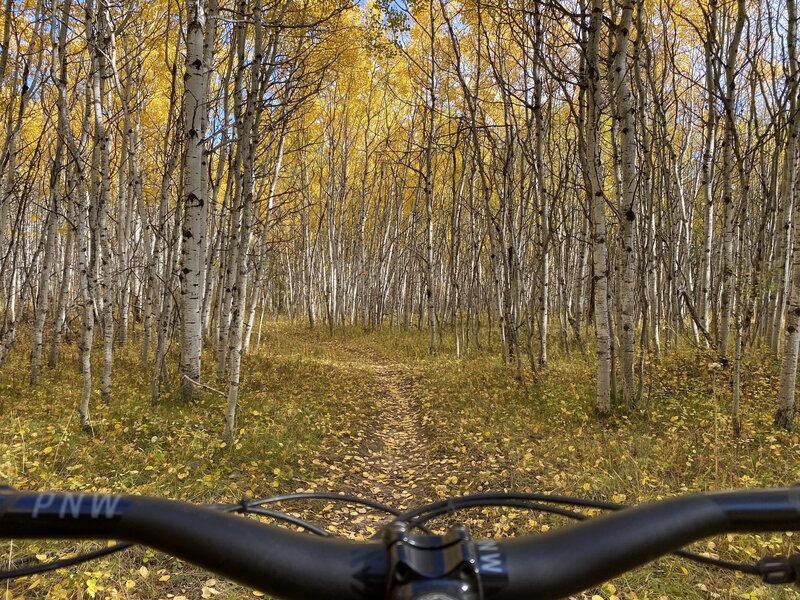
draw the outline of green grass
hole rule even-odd
[[[0,479],[19,489],[93,490],[155,495],[197,502],[230,501],[319,486],[326,476],[324,465],[313,462],[334,438],[340,439],[347,432],[353,411],[342,411],[336,399],[363,396],[363,374],[338,362],[326,361],[324,355],[304,342],[281,338],[280,344],[268,336],[267,343],[276,350],[262,350],[246,358],[238,435],[231,446],[222,441],[224,398],[205,392],[197,403],[183,404],[166,394],[158,405],[151,407],[149,381],[150,373],[140,368],[135,346],[117,353],[111,404],[101,405],[98,392],[92,403],[93,435],[81,431],[76,411],[82,383],[74,348],[64,356],[64,364],[53,371],[44,370],[41,385],[33,389],[27,382],[27,363],[18,351],[0,375],[0,399],[5,411],[0,425]],[[209,576],[149,552],[135,550],[130,557],[92,563],[87,566],[27,580],[9,587],[12,593],[29,597],[81,597],[94,588],[96,597],[166,597],[167,593],[197,597]],[[27,546],[15,545],[14,558],[36,554],[51,556],[70,544],[42,543]],[[234,598],[251,592],[227,583],[218,587]],[[368,398],[359,406],[362,417],[378,409]],[[141,562],[158,564],[144,578],[140,572]]]
[[[690,491],[791,484],[800,481],[800,435],[773,430],[771,424],[777,367],[768,353],[758,353],[745,368],[741,439],[732,436],[724,376],[707,370],[708,358],[686,348],[649,365],[643,410],[598,421],[593,418],[593,366],[591,355],[553,356],[549,369],[519,384],[497,356],[487,351],[456,360],[449,352],[430,357],[425,333],[347,328],[330,335],[281,322],[271,325],[260,349],[246,357],[239,415],[240,431],[232,444],[222,443],[224,398],[205,392],[197,403],[184,404],[166,395],[156,407],[150,406],[150,372],[139,367],[136,343],[117,352],[111,404],[93,403],[94,436],[81,431],[75,411],[82,385],[75,347],[66,349],[59,369],[43,371],[42,384],[34,389],[27,384],[27,363],[21,345],[0,375],[0,478],[21,489],[97,490],[149,494],[200,502],[256,497],[279,492],[315,489],[370,492],[365,458],[382,402],[380,386],[357,355],[371,353],[404,366],[413,385],[410,392],[424,415],[430,466],[422,476],[417,501],[483,489],[552,492],[635,503]],[[204,586],[232,599],[253,593],[153,551],[135,549],[125,555],[14,583],[8,589],[9,597],[120,598],[202,597]],[[798,594],[667,558],[589,593],[608,598],[798,598]],[[744,561],[797,548],[797,536],[766,535],[757,537],[729,536],[699,544],[697,549]],[[545,530],[562,524],[556,518],[487,509],[463,515],[477,535],[500,535]],[[71,543],[40,542],[5,548],[6,556],[57,556]],[[338,531],[346,531],[351,513],[317,504],[302,514],[322,517]],[[208,376],[210,385],[225,387]]]
[[[734,488],[791,485],[800,481],[800,434],[775,430],[772,425],[779,363],[767,351],[756,351],[743,370],[742,437],[734,438],[729,411],[730,395],[725,375],[707,367],[715,359],[687,347],[648,364],[642,409],[627,414],[618,407],[611,418],[601,421],[593,418],[594,364],[591,355],[553,356],[548,369],[522,383],[515,382],[511,367],[486,351],[461,360],[447,354],[429,356],[427,335],[414,332],[361,331],[353,328],[341,337],[417,368],[416,392],[436,427],[428,427],[431,444],[459,485],[440,486],[441,496],[488,489],[552,492],[634,504],[683,493]],[[754,578],[741,578],[666,558],[652,567],[639,570],[615,583],[622,597],[677,598],[744,597],[799,598],[791,589],[767,588]],[[765,555],[797,551],[797,536],[767,534],[760,536],[728,536],[697,545],[696,550],[751,563]],[[470,523],[485,533],[506,533],[553,527],[559,520],[537,517],[535,526],[524,515],[510,516],[498,527],[498,512],[490,511]],[[595,591],[606,597],[613,594]]]

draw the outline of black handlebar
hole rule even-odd
[[[508,560],[509,586],[495,597],[499,600],[522,598],[521,590],[530,590],[530,598],[559,598],[591,587],[695,541],[717,534],[737,532],[800,530],[800,488],[783,489],[697,494],[660,501],[616,512],[541,536],[514,539],[503,542],[502,548]]]
[[[387,589],[388,549],[379,541],[353,541],[314,537],[182,502],[135,496],[7,492],[0,494],[0,538],[57,538],[112,539],[139,543],[170,554],[251,587],[288,600],[312,597],[339,599],[383,598]],[[484,588],[486,597],[499,600],[527,598],[558,598],[579,592],[694,541],[719,533],[800,530],[800,488],[788,488],[700,494],[670,499],[620,511],[539,536],[475,543],[476,568],[481,578],[492,583]]]
[[[381,589],[368,586],[372,582],[383,583],[379,578],[386,571],[385,552],[380,542],[359,542],[310,536],[218,511],[182,502],[138,496],[8,493],[0,497],[0,538],[57,538],[112,539],[139,543],[180,558],[248,586],[287,599],[316,597],[337,598],[374,598]]]

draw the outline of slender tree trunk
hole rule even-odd
[[[45,227],[45,250],[38,288],[36,320],[34,326],[30,381],[34,385],[38,385],[40,381],[43,335],[49,307],[50,281],[54,268],[59,207],[60,203],[60,181],[62,173],[64,153],[64,141],[63,128],[68,125],[59,122],[59,128],[49,182],[50,190],[48,211]],[[59,40],[54,44],[51,66],[51,78],[60,80],[67,75],[60,68],[67,63],[60,58],[65,49],[65,44],[62,33],[66,28],[66,22],[61,27],[52,29],[51,35]],[[65,255],[65,264],[69,260]],[[59,102],[61,91],[59,90]]]
[[[548,347],[547,343],[549,314],[551,237],[550,226],[550,196],[545,181],[545,167],[544,144],[545,130],[543,112],[542,74],[544,70],[544,55],[543,51],[544,37],[540,5],[537,1],[534,5],[534,29],[535,33],[533,74],[534,78],[534,139],[534,161],[536,177],[536,188],[538,192],[539,221],[541,245],[541,254],[540,275],[541,285],[539,299],[539,366],[547,368],[548,358]]]
[[[726,89],[723,101],[725,116],[725,128],[722,152],[722,169],[723,173],[722,190],[722,198],[724,210],[723,275],[720,313],[719,350],[723,363],[727,362],[729,354],[730,323],[733,309],[735,291],[733,279],[734,273],[735,204],[733,196],[734,142],[736,122],[733,114],[735,97],[735,80],[738,49],[747,14],[744,0],[736,0],[737,16],[732,38],[728,49],[725,70]]]
[[[234,298],[231,322],[232,329],[229,353],[229,385],[223,438],[231,442],[236,431],[236,414],[241,375],[241,362],[243,351],[244,316],[246,307],[248,275],[248,257],[252,227],[253,196],[254,190],[254,165],[255,155],[259,140],[255,98],[259,96],[262,82],[261,62],[255,62],[250,68],[250,82],[237,151],[243,156],[244,171],[240,179],[241,185],[242,216],[238,236],[237,265],[237,285]],[[254,0],[253,13],[255,17],[254,34],[254,55],[262,58],[261,0]],[[243,55],[239,68],[245,69]],[[246,1],[242,1],[242,9],[246,8]]]
[[[58,140],[51,175],[50,201],[45,228],[45,250],[38,288],[36,320],[34,324],[33,345],[31,356],[31,366],[30,383],[37,386],[40,381],[43,334],[49,307],[50,281],[53,273],[57,232],[59,199],[58,184],[62,167],[63,153],[63,144]]]
[[[586,60],[588,90],[586,96],[587,102],[586,145],[587,149],[593,225],[593,239],[595,306],[595,319],[597,354],[597,388],[596,409],[600,415],[607,415],[611,409],[611,332],[609,318],[608,288],[609,282],[608,256],[606,222],[606,200],[604,192],[599,138],[600,96],[599,46],[603,16],[603,0],[592,0]]]
[[[80,171],[75,175],[78,181],[77,192],[77,214],[79,247],[78,252],[78,270],[80,274],[80,282],[83,314],[80,344],[81,363],[83,378],[83,392],[79,407],[80,422],[85,430],[91,427],[91,422],[89,409],[92,389],[92,377],[91,356],[93,339],[94,319],[94,302],[90,289],[89,261],[90,249],[90,242],[88,222],[88,214],[89,200]]]
[[[700,288],[700,327],[708,332],[711,306],[712,247],[714,223],[713,161],[717,119],[716,106],[716,97],[718,86],[716,82],[717,64],[716,54],[717,36],[717,0],[709,0],[708,11],[705,16],[707,21],[707,33],[704,45],[705,53],[705,77],[707,101],[707,113],[705,125],[705,138],[702,162],[702,177],[701,182],[705,203],[705,222],[702,266]]]
[[[623,401],[628,408],[633,408],[639,403],[634,373],[635,351],[637,261],[636,244],[636,220],[639,209],[636,192],[639,176],[636,163],[636,146],[634,116],[635,111],[631,99],[631,88],[628,64],[628,50],[634,5],[632,0],[627,0],[623,3],[620,21],[616,27],[616,40],[612,70],[612,88],[615,93],[616,119],[619,123],[619,154],[622,191],[619,201],[621,224],[621,250],[622,274],[619,293],[620,307],[620,325],[619,346]],[[641,31],[636,34],[642,36]]]
[[[204,82],[209,66],[205,64],[204,41],[206,26],[206,0],[190,0],[187,4],[187,41],[185,65],[184,122],[186,145],[184,160],[184,215],[182,237],[181,298],[181,313],[182,317],[181,340],[180,388],[182,397],[187,399],[196,398],[200,392],[194,382],[199,382],[202,341],[201,313],[203,296],[202,277],[204,271],[207,199],[207,191],[203,181],[204,151],[203,129],[204,113],[207,109]]]
[[[800,347],[800,202],[795,201],[793,220],[792,285],[787,305],[786,325],[786,333],[781,374],[781,381],[775,417],[776,426],[786,429],[792,429],[795,413],[795,389],[798,361],[798,351]],[[790,107],[794,108],[798,107],[798,79],[797,34],[798,18],[796,0],[787,0],[788,18],[788,28],[787,45],[789,49],[789,76],[788,89],[793,91],[795,95],[791,98]],[[793,110],[790,116],[790,132],[797,133],[797,127],[792,123],[799,118]],[[794,197],[797,198],[800,178],[795,177]]]
[[[61,338],[66,327],[67,305],[71,285],[73,266],[73,253],[74,243],[77,227],[75,220],[74,201],[68,198],[67,205],[67,212],[70,223],[68,227],[64,244],[62,273],[61,274],[57,306],[54,316],[54,321],[48,356],[48,367],[52,369],[57,365]]]
[[[113,270],[109,235],[110,187],[110,142],[107,130],[104,103],[105,93],[106,61],[109,46],[108,17],[107,9],[101,2],[99,10],[93,16],[92,31],[89,36],[89,47],[92,54],[93,71],[92,84],[92,92],[95,144],[99,162],[99,170],[95,170],[93,189],[98,195],[96,204],[98,244],[100,255],[100,268],[102,303],[102,330],[104,342],[103,363],[103,371],[101,383],[101,400],[107,404],[110,400],[110,394],[113,363],[114,323],[113,280]]]
[[[434,287],[433,266],[434,257],[433,246],[434,227],[433,198],[434,192],[433,151],[436,123],[435,119],[437,107],[436,98],[436,69],[434,5],[432,1],[429,6],[429,56],[429,68],[427,87],[426,124],[424,128],[424,190],[426,215],[425,238],[425,285],[426,309],[428,318],[429,338],[429,352],[433,355],[437,350],[437,334],[436,291]]]

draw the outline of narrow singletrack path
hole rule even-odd
[[[337,460],[340,468],[342,491],[381,502],[399,510],[407,509],[430,501],[434,496],[429,450],[426,435],[426,427],[430,421],[415,390],[415,375],[413,367],[393,361],[360,347],[328,343],[328,347],[337,359],[365,373],[365,400],[374,403],[370,416],[353,423],[354,428],[361,429],[355,437],[361,440],[359,444],[339,450]],[[373,533],[378,525],[387,521],[387,516],[356,508],[351,513],[353,531],[362,535]]]
[[[374,360],[371,366],[380,387],[381,397],[381,408],[374,433],[376,444],[374,448],[368,448],[377,478],[376,487],[380,490],[374,493],[377,500],[387,503],[401,502],[407,508],[406,501],[416,499],[418,488],[426,478],[428,465],[424,431],[422,425],[424,418],[414,395],[412,376],[404,367]]]

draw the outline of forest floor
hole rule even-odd
[[[61,367],[45,372],[42,384],[34,389],[27,384],[27,363],[21,350],[0,374],[0,479],[22,489],[99,490],[158,495],[198,502],[234,501],[296,491],[332,491],[362,496],[402,510],[450,496],[481,491],[551,492],[633,504],[689,491],[790,484],[800,480],[800,434],[775,431],[770,425],[777,367],[767,352],[754,354],[745,372],[741,438],[731,435],[725,375],[707,368],[712,358],[688,348],[649,362],[642,410],[598,421],[593,417],[593,360],[582,354],[554,356],[547,370],[518,383],[507,365],[488,349],[457,360],[449,349],[429,356],[425,336],[415,332],[344,330],[330,334],[280,322],[271,325],[260,348],[246,357],[237,437],[231,445],[221,441],[223,399],[209,392],[194,404],[183,404],[165,393],[157,406],[150,405],[149,373],[140,367],[136,343],[119,350],[111,404],[93,406],[94,433],[82,433],[74,412],[81,386],[75,347],[66,347]],[[135,548],[113,558],[7,584],[8,598],[235,598],[261,595],[149,550]],[[668,557],[589,592],[584,596],[595,600],[685,598],[800,598],[792,590],[764,587],[758,580],[733,576]],[[341,535],[361,538],[376,533],[388,518],[356,503],[321,501],[280,505]],[[563,518],[508,509],[485,508],[458,514],[478,538],[544,532],[564,524]],[[695,551],[751,563],[764,555],[797,551],[797,538],[789,535],[724,536],[698,544]],[[5,546],[8,564],[45,561],[79,549],[70,543],[38,542]]]

